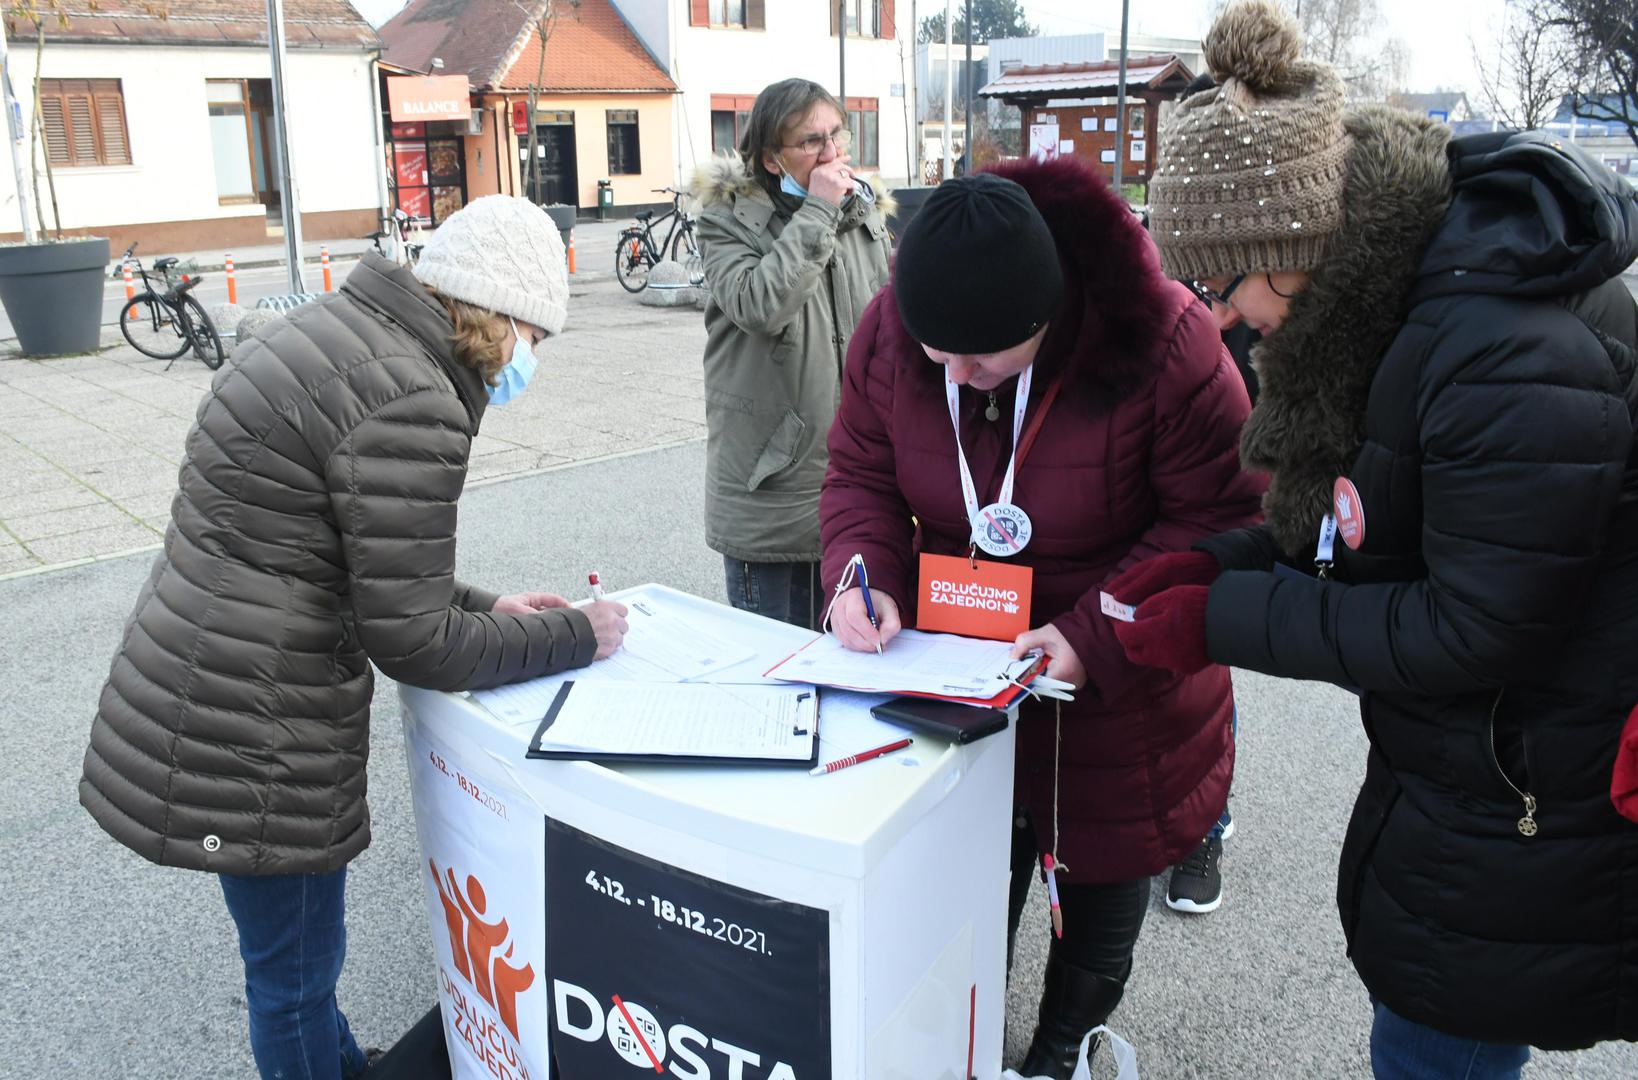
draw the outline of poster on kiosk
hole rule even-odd
[[[424,865],[420,866],[426,893],[446,1039],[456,1079],[548,1080],[547,1033],[551,1017],[549,995],[540,969],[544,948],[539,915],[529,909],[538,903],[544,816],[530,797],[500,777],[478,773],[416,724],[408,725],[411,780]]]

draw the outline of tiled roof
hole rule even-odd
[[[1119,60],[1115,59],[1096,62],[1055,64],[1011,68],[978,91],[979,95],[989,97],[1014,97],[1047,95],[1053,97],[1101,96],[1102,92],[1115,94],[1119,78]],[[1156,85],[1179,77],[1185,83],[1194,77],[1175,55],[1134,56],[1128,60],[1126,78],[1128,86]]]
[[[430,71],[433,57],[441,58],[446,74],[466,73],[475,88],[524,89],[535,80],[541,56],[531,17],[512,0],[414,0],[380,30],[387,62],[417,71]],[[672,92],[677,87],[607,0],[581,0],[578,11],[567,11],[554,22],[547,47],[543,89],[550,92]]]
[[[105,0],[64,0],[62,6],[70,21],[64,28],[49,14],[45,27],[47,40],[81,43],[103,44],[256,46],[267,44],[266,6],[239,0]],[[286,0],[284,11],[286,42],[290,48],[375,49],[380,42],[370,24],[345,0]],[[30,39],[34,35],[32,25],[8,11],[7,26],[9,33]]]

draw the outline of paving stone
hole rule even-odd
[[[128,519],[126,524],[44,539],[27,545],[44,566],[130,551],[160,544],[164,537],[154,529]]]
[[[25,543],[103,528],[112,527],[130,523],[132,518],[118,507],[106,501],[70,509],[52,511],[5,519],[6,528],[18,539]]]

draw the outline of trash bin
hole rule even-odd
[[[608,214],[614,204],[614,200],[611,180],[598,180],[598,221],[607,220]]]

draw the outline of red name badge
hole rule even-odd
[[[1355,485],[1345,477],[1339,477],[1335,482],[1333,490],[1333,509],[1341,539],[1351,550],[1358,550],[1363,542],[1365,531],[1365,520],[1362,501]]]
[[[953,633],[966,636],[1009,641],[1030,628],[1029,621],[1033,572],[1031,567],[980,560],[975,563],[967,558],[921,554],[917,630]]]

